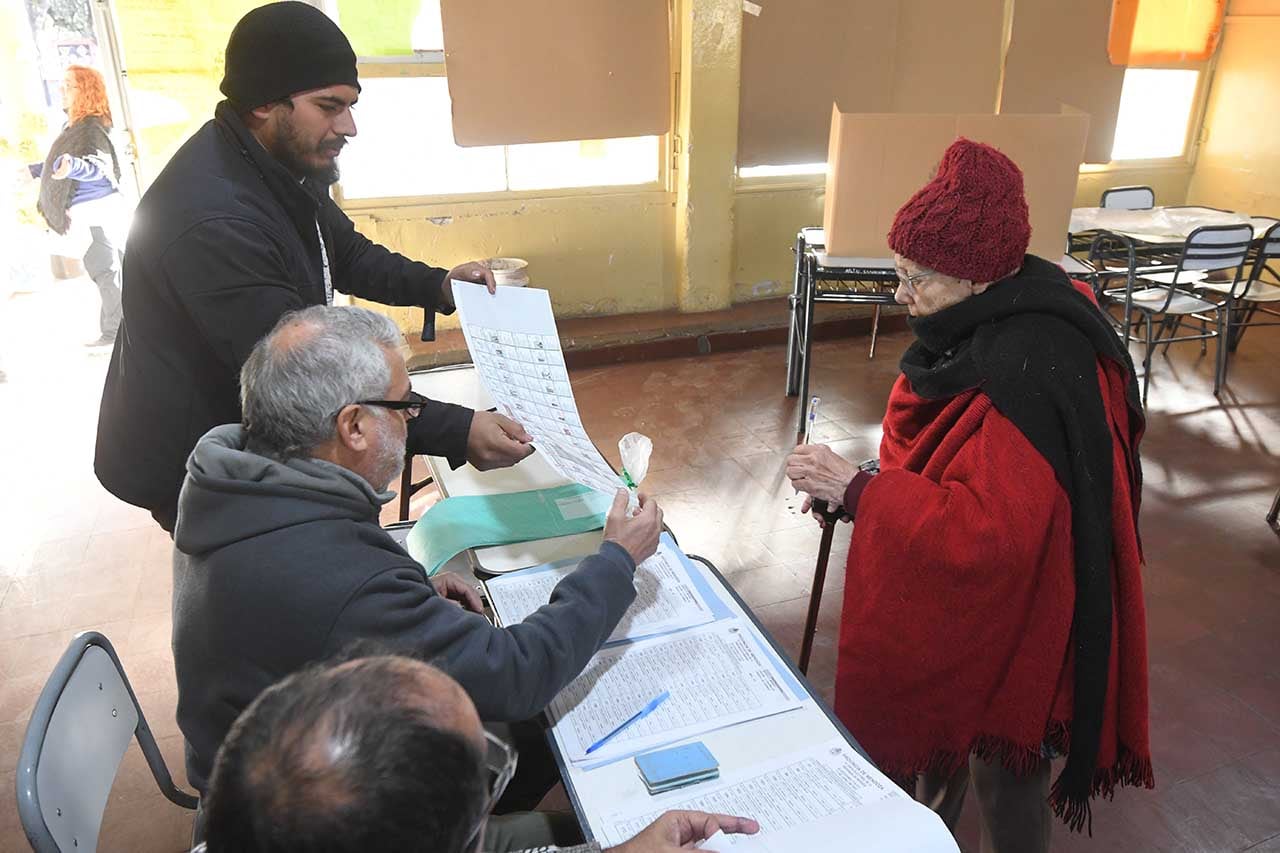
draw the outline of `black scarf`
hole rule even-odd
[[[88,116],[64,128],[51,147],[43,166],[39,197],[37,208],[53,231],[61,235],[66,235],[70,224],[67,212],[76,187],[72,180],[57,180],[52,178],[53,164],[63,154],[84,158],[103,152],[109,153],[113,163],[114,183],[118,185],[121,177],[121,170],[118,158],[107,131],[99,116]]]
[[[909,323],[917,338],[902,357],[901,368],[916,394],[928,398],[948,398],[979,386],[1051,466],[1071,505],[1076,587],[1072,635],[1075,662],[1072,718],[1067,763],[1054,785],[1051,800],[1056,814],[1078,831],[1089,817],[1108,679],[1113,604],[1111,582],[1113,467],[1113,444],[1096,373],[1099,356],[1125,366],[1128,378],[1127,401],[1139,424],[1143,416],[1130,355],[1097,307],[1073,287],[1062,269],[1041,258],[1027,254],[1021,271],[960,303]],[[1141,468],[1135,451],[1132,462],[1134,489],[1141,491]]]

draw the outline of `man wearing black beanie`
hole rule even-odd
[[[344,34],[323,12],[304,2],[277,2],[249,11],[235,27],[228,42],[222,92],[226,97],[210,120],[179,149],[140,201],[126,248],[123,269],[123,317],[102,395],[94,469],[103,485],[121,500],[149,509],[164,529],[172,533],[187,457],[199,438],[212,427],[241,421],[238,372],[255,343],[289,310],[332,302],[335,289],[387,305],[423,306],[430,316],[454,311],[449,279],[483,282],[494,291],[493,275],[478,263],[465,263],[448,270],[412,261],[366,239],[328,195],[328,186],[338,179],[337,156],[356,129],[351,111],[360,91],[354,52]],[[522,426],[500,415],[431,401],[410,427],[409,450],[446,457],[455,468],[468,461],[482,469],[509,466],[533,451]]]

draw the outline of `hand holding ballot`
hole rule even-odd
[[[466,459],[477,469],[483,471],[508,467],[515,464],[535,451],[531,443],[533,438],[520,423],[504,415],[493,412],[475,411],[467,438]]]

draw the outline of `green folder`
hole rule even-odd
[[[583,533],[602,528],[613,497],[579,484],[569,484],[552,488],[504,494],[449,497],[432,506],[414,525],[406,540],[407,551],[427,569],[428,575],[434,575],[445,562],[468,548],[486,547]]]

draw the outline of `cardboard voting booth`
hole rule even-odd
[[[1032,228],[1030,252],[1054,260],[1062,255],[1089,124],[1088,116],[1075,112],[1058,115],[1031,115],[861,114],[845,113],[834,107],[832,113],[824,218],[827,254],[838,257],[886,257],[889,253],[886,240],[894,215],[904,202],[932,177],[945,149],[959,136],[990,144],[1009,156],[1022,169]]]
[[[670,128],[670,82],[668,4],[651,0],[550,0],[534,3],[511,3],[506,0],[444,0],[440,4],[449,90],[452,101],[454,138],[460,147],[597,139],[663,134]]]

